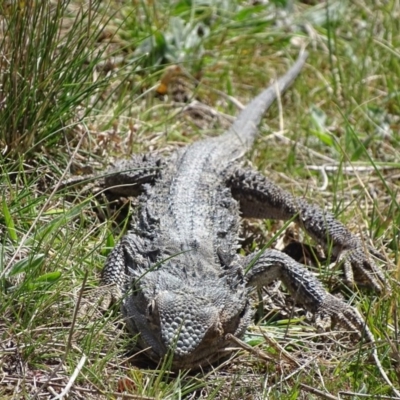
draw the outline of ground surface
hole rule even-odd
[[[400,300],[398,283],[399,171],[400,4],[396,1],[260,2],[212,1],[204,2],[115,2],[98,11],[109,16],[103,35],[96,41],[98,49],[106,49],[91,77],[109,76],[108,85],[99,89],[104,99],[82,120],[82,108],[77,108],[73,125],[65,127],[65,137],[56,146],[38,149],[34,158],[2,163],[0,226],[1,249],[0,398],[8,399],[53,398],[63,390],[70,399],[310,399],[314,398],[357,399],[392,395],[391,389],[382,381],[367,345],[352,343],[344,332],[317,333],[310,318],[300,308],[294,307],[278,283],[260,295],[265,306],[243,340],[253,351],[237,347],[232,358],[210,370],[197,373],[170,373],[166,365],[151,366],[143,358],[128,351],[130,338],[126,335],[118,312],[97,312],[90,304],[102,301],[90,292],[97,287],[106,256],[127,227],[126,206],[132,199],[112,200],[96,195],[96,189],[70,188],[54,191],[57,182],[72,175],[100,171],[116,157],[128,157],[133,152],[158,151],[168,152],[177,147],[222,131],[239,109],[227,95],[244,104],[289,66],[304,46],[310,53],[308,63],[296,84],[269,112],[261,127],[259,140],[248,158],[251,163],[287,189],[329,209],[354,232],[367,238],[388,260],[384,267],[391,290],[379,295],[340,286],[340,271],[313,266],[329,290],[343,296],[360,310],[376,338],[381,361],[396,388],[400,386],[400,363],[397,311]],[[283,224],[251,221],[245,225],[245,249],[260,248],[269,241],[278,248],[282,238],[273,237]],[[62,29],[68,33],[80,3],[72,3]]]

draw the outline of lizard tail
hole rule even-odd
[[[249,103],[240,114],[229,130],[223,135],[236,136],[244,147],[244,152],[250,148],[255,139],[258,130],[257,128],[264,114],[280,94],[284,93],[297,77],[301,71],[304,65],[308,55],[304,50],[299,56],[294,65],[288,70],[286,74],[281,77],[274,83],[262,92]]]

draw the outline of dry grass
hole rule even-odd
[[[111,2],[114,14],[105,32],[117,33],[98,65],[111,78],[98,107],[81,119],[82,109],[76,111],[76,123],[65,129],[69,140],[54,157],[44,147],[36,160],[2,161],[0,228],[1,248],[0,397],[6,399],[56,398],[63,390],[70,399],[242,399],[384,398],[393,394],[383,382],[366,344],[352,342],[342,331],[318,333],[302,308],[294,308],[283,289],[276,285],[263,295],[264,309],[243,340],[256,351],[245,350],[238,346],[230,359],[208,371],[171,373],[164,364],[150,366],[142,356],[130,353],[130,339],[125,333],[118,310],[105,311],[93,305],[102,302],[88,290],[98,286],[99,274],[108,253],[125,229],[129,216],[114,211],[122,205],[80,189],[53,190],[63,176],[102,170],[113,158],[146,151],[168,151],[224,129],[229,119],[220,115],[237,113],[237,108],[225,95],[232,96],[244,104],[291,64],[303,45],[311,52],[308,63],[296,85],[269,112],[261,128],[261,135],[248,160],[285,188],[333,211],[353,232],[364,235],[389,260],[384,266],[392,292],[381,295],[341,287],[340,275],[317,271],[329,291],[340,293],[361,311],[377,341],[380,359],[395,386],[400,387],[400,365],[397,311],[400,299],[398,286],[399,168],[399,83],[400,7],[398,2],[331,1],[315,5],[296,2],[289,8],[271,4],[216,1],[207,6],[178,3]],[[174,80],[169,87],[187,90],[206,104],[208,111],[171,102],[172,88],[168,99],[160,100],[154,92],[164,71],[163,63],[176,63],[202,83],[195,90],[191,78]],[[268,241],[281,225],[267,221],[250,223],[246,248],[253,249]],[[99,49],[106,45],[99,39]]]

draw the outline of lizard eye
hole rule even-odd
[[[155,301],[151,301],[148,305],[146,309],[146,317],[145,315],[148,324],[156,331],[160,329],[159,322],[157,322],[159,317],[158,316],[158,310]]]
[[[148,305],[147,310],[147,315],[148,317],[152,317],[153,316],[154,308],[154,302],[152,302]]]

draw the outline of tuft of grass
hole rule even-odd
[[[70,0],[51,2],[34,0],[29,2],[13,2],[7,6],[7,2],[0,7],[0,144],[3,156],[32,158],[35,152],[46,151],[56,152],[65,145],[70,126],[85,118],[97,104],[108,81],[108,76],[96,74],[96,67],[102,56],[103,51],[96,45],[100,40],[109,17],[99,12],[101,1],[90,1],[87,6],[78,6]],[[78,119],[78,108],[81,112]],[[74,13],[70,10],[74,5]]]

